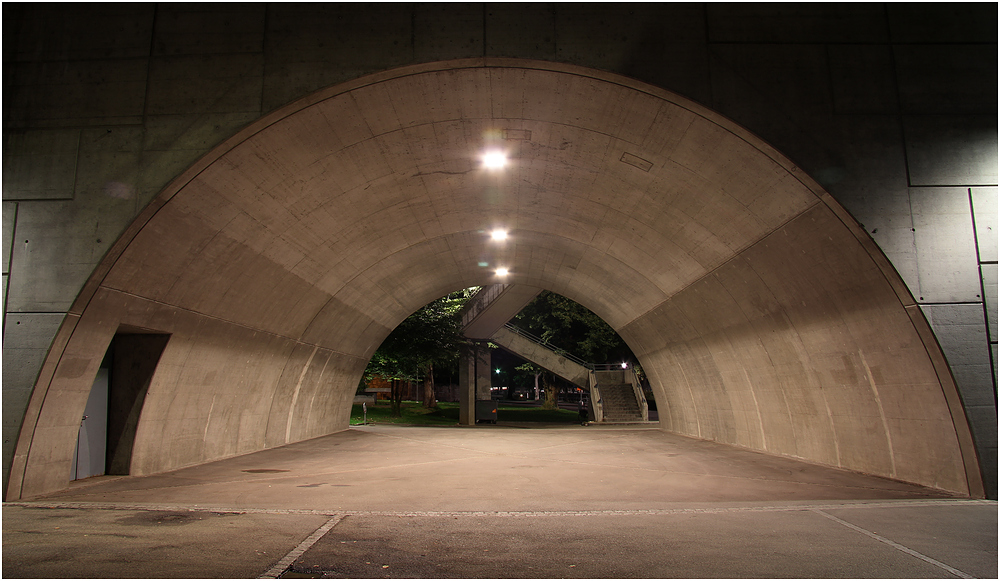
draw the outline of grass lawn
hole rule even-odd
[[[459,404],[455,402],[439,402],[436,410],[425,409],[419,402],[403,401],[401,409],[401,417],[395,418],[391,417],[391,408],[389,402],[381,402],[367,406],[367,423],[443,426],[448,425],[457,425],[459,420]],[[548,410],[537,407],[504,406],[501,401],[498,411],[498,422],[535,422],[558,423],[577,423],[578,413],[560,409]],[[350,421],[351,425],[358,425],[363,423],[362,404],[353,405]]]

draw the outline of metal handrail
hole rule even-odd
[[[591,368],[596,371],[626,371],[634,366],[628,365],[624,367],[619,363],[608,363],[606,364],[593,364],[595,365]]]
[[[469,299],[460,315],[461,324],[463,328],[467,326],[511,285],[507,284],[495,284],[490,286],[481,287]]]
[[[507,323],[505,328],[516,334],[521,336],[551,351],[556,354],[569,360],[589,370],[594,370],[594,365],[581,359],[566,351],[551,344],[546,341],[512,325],[513,324]]]

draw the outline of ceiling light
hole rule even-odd
[[[499,276],[504,277],[502,276],[507,276],[509,272],[507,268],[503,267],[501,267],[496,270],[496,274]]]
[[[492,151],[484,154],[483,157],[483,164],[486,169],[502,169],[506,164],[506,155],[500,151]]]
[[[497,229],[491,232],[491,238],[495,241],[504,241],[507,237],[507,230]]]

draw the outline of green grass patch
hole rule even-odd
[[[391,417],[391,405],[387,402],[367,405],[367,423],[386,424],[427,425],[457,425],[459,421],[459,404],[455,402],[438,402],[438,409],[426,409],[419,402],[403,401],[401,408],[401,417]],[[501,402],[498,408],[498,422],[534,422],[557,423],[574,423],[579,421],[577,412],[559,409],[549,410],[538,407],[522,407],[505,405]],[[354,404],[350,420],[351,425],[363,424],[363,412],[361,404]]]
[[[387,402],[379,402],[367,406],[367,423],[390,424],[427,425],[456,425],[459,421],[459,403],[439,402],[437,410],[424,408],[419,402],[404,401],[401,405],[401,417],[391,417],[391,405]],[[363,423],[364,414],[361,404],[355,404],[352,408],[350,423],[354,425]]]
[[[570,423],[574,423],[579,422],[579,416],[577,412],[560,409],[543,409],[540,407],[529,407],[507,406],[501,404],[498,410],[498,421],[523,422]]]

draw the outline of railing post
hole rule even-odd
[[[631,369],[631,381],[637,402],[639,405],[642,421],[647,422],[648,421],[648,404],[644,395],[640,381],[633,365]]]
[[[601,399],[601,395],[597,379],[597,374],[592,368],[589,373],[589,379],[591,404],[591,408],[594,418],[594,422],[598,423],[603,422],[603,404]]]

